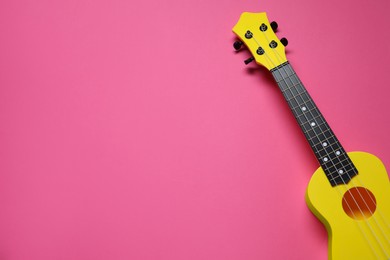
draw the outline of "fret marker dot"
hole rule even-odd
[[[339,174],[343,174],[345,172],[343,170],[339,170],[338,172]]]
[[[308,109],[304,106],[300,109],[302,109],[302,111],[306,111]]]
[[[336,155],[340,155],[341,154],[340,151],[336,151],[335,153]]]
[[[325,142],[321,144],[324,146],[325,148],[328,144]]]
[[[326,158],[325,156],[323,159],[324,162],[327,162],[328,160],[327,156]]]
[[[312,123],[309,125],[314,126],[316,125],[315,122],[310,122]]]

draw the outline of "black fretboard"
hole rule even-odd
[[[287,62],[271,70],[272,74],[284,96],[289,106],[309,143],[316,157],[324,171],[331,185],[334,186],[348,183],[352,177],[358,174],[358,171],[329,126],[325,119],[306,90],[302,83],[288,62]]]

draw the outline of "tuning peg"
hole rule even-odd
[[[235,41],[237,42],[234,42],[233,46],[235,50],[238,50],[242,47],[243,43],[244,42],[239,41]]]
[[[273,21],[270,23],[270,24],[273,31],[276,32],[276,31],[278,27],[278,26],[277,22]]]
[[[288,40],[286,38],[282,38],[281,40],[280,38],[280,42],[285,46],[289,45],[288,44]]]
[[[254,59],[254,57],[251,57],[247,59],[243,62],[246,64],[247,65],[253,61]]]

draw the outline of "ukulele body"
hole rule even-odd
[[[321,167],[314,173],[307,188],[306,199],[308,206],[313,213],[325,226],[328,232],[329,238],[329,259],[338,260],[350,260],[389,259],[390,251],[389,238],[390,240],[390,185],[388,176],[385,168],[381,161],[376,157],[368,153],[360,152],[350,152],[348,154],[355,165],[359,172],[349,183],[332,187],[324,172]],[[368,193],[364,188],[368,189],[372,194]],[[363,203],[361,200],[361,196],[365,199]],[[358,189],[353,187],[364,187]],[[351,201],[351,194],[354,194]]]

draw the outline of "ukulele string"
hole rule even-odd
[[[371,225],[368,223],[366,223],[372,233],[380,246],[388,258],[388,256],[386,251],[383,247],[374,231],[372,229]],[[365,215],[364,213],[361,209],[354,196],[351,192],[350,190],[347,190],[358,207],[360,212],[363,216],[365,219]],[[371,243],[370,243],[359,224],[358,223],[359,228],[364,235],[374,253],[376,254],[372,247]],[[276,58],[278,59],[279,63],[282,58],[276,51],[272,48]],[[350,206],[348,202],[349,201],[345,201],[348,207],[352,213],[354,217],[354,219],[356,219],[355,215]],[[276,67],[272,60],[265,51],[267,59],[272,62],[274,67]],[[286,83],[287,86],[286,78],[283,77],[282,73],[281,74],[280,72],[282,80]],[[263,32],[264,36],[269,44],[270,42],[266,34]],[[287,72],[283,65],[282,67],[288,79],[288,77],[289,77]],[[342,193],[340,191],[338,186],[337,188],[340,196],[342,197]],[[378,226],[381,230],[381,231],[383,235],[383,231],[379,224],[375,221]],[[255,41],[260,48],[260,45],[258,41],[254,38]],[[367,204],[364,199],[359,192],[360,195],[366,205],[368,205]],[[343,179],[344,178],[340,178],[342,179],[344,184],[346,185],[346,184]],[[347,171],[346,172],[349,178],[350,176]],[[334,166],[335,166],[332,159],[331,161]],[[305,114],[304,115],[306,119],[308,119]],[[317,134],[315,133],[317,138],[318,138]],[[344,170],[346,170],[345,167],[344,166]],[[305,90],[306,93],[308,96],[308,94]],[[295,99],[295,96],[292,97]],[[341,177],[341,174],[338,175]],[[375,220],[375,216],[373,216],[374,218]],[[371,214],[372,216],[372,211]]]
[[[389,228],[389,232],[388,235],[390,232],[390,226],[387,221],[386,218],[384,218],[381,211],[379,210],[381,209],[377,209],[377,210],[379,214],[379,215],[387,228],[388,230]],[[368,195],[370,198],[373,204],[376,204],[376,202],[369,192],[366,190],[365,190]],[[361,184],[359,185],[364,186],[363,182],[360,180],[359,176],[355,176],[359,178],[357,178],[355,179]],[[353,183],[355,180],[353,179],[352,179]],[[389,240],[388,241],[390,244]]]
[[[382,228],[382,227],[378,222],[373,213],[371,209],[367,204],[365,199],[363,197],[358,188],[357,191],[362,199],[365,205],[369,211],[374,221],[378,227],[383,236],[386,240],[389,245],[390,245],[390,242],[385,232]],[[365,189],[364,189],[366,192],[370,197],[373,203],[375,204],[369,192]],[[384,219],[381,213],[380,212],[380,208],[376,209],[381,217]],[[355,178],[352,178],[351,181],[354,186],[358,187],[353,180]],[[362,186],[365,187],[365,185],[357,178]],[[385,228],[387,224],[386,221],[384,221],[386,225],[385,224]],[[359,175],[355,176],[358,177],[359,177]]]
[[[378,210],[378,212],[380,216],[381,217],[383,222],[384,222],[386,227],[389,229],[389,234],[390,232],[390,226],[387,221],[383,216],[380,210]],[[367,190],[365,190],[366,192],[373,204],[376,204],[376,201],[375,200]],[[361,184],[359,185],[366,186],[364,185],[362,180],[359,179],[361,178],[356,178],[356,180]],[[355,181],[354,178],[352,179],[353,183]],[[388,241],[390,244],[389,240]],[[358,175],[357,177],[359,177]]]

